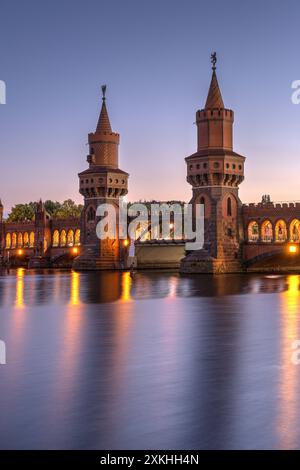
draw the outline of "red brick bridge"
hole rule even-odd
[[[279,269],[284,266],[289,266],[292,268],[300,265],[300,202],[294,202],[278,203],[266,202],[268,203],[248,204],[243,205],[242,210],[243,227],[244,231],[243,258],[248,268],[268,268]]]
[[[61,218],[51,218],[47,213],[37,214],[34,221],[22,222],[0,222],[0,254],[4,263],[8,263],[12,266],[17,265],[28,266],[35,257],[44,259],[46,266],[71,266],[73,260],[80,252],[80,219],[75,217]]]

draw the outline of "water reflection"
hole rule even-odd
[[[80,275],[79,273],[75,271],[71,271],[71,290],[70,305],[72,306],[76,306],[80,305],[81,301],[80,300]]]
[[[0,277],[0,337],[6,340],[9,357],[8,365],[1,369],[0,448],[159,448],[299,448],[300,408],[298,368],[291,363],[291,341],[299,338],[300,276],[227,275],[223,276],[182,276],[177,273],[139,272],[132,278],[129,273],[104,272],[30,271],[21,269]]]
[[[16,296],[15,305],[17,309],[23,309],[25,305],[24,304],[24,273],[25,269],[23,268],[18,268],[16,274]]]
[[[122,278],[122,287],[121,300],[124,302],[129,302],[131,299],[131,290],[132,278],[130,272],[124,272]]]
[[[213,276],[209,275],[197,275],[191,276],[174,273],[146,272],[138,272],[132,278],[129,272],[86,272],[80,273],[73,271],[28,271],[23,268],[19,268],[8,275],[0,275],[0,306],[13,303],[19,309],[32,305],[42,305],[50,302],[59,304],[63,303],[75,305],[94,303],[128,302],[134,300],[156,298],[167,298],[174,299],[180,297],[219,297],[246,294],[266,294],[291,292],[291,284],[287,276],[234,275]]]
[[[281,336],[280,340],[281,360],[279,394],[279,411],[278,430],[280,442],[280,448],[285,449],[296,449],[298,445],[299,435],[298,429],[299,417],[298,397],[299,391],[299,366],[292,363],[292,353],[293,351],[291,346],[293,341],[300,338],[299,332],[300,293],[299,289],[300,281],[300,276],[296,275],[289,275],[287,281],[287,288],[281,296]]]

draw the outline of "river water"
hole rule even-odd
[[[176,273],[142,272],[131,278],[129,273],[80,273],[65,271],[28,271],[21,269],[0,276],[0,339],[6,343],[6,365],[0,365],[0,449],[289,449],[300,448],[300,397],[299,379],[300,367],[292,359],[294,341],[300,338],[300,276],[228,275],[214,276],[206,275],[182,276]]]

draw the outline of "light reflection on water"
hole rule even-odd
[[[281,296],[281,343],[280,347],[281,353],[281,366],[280,387],[279,394],[280,406],[278,428],[280,439],[280,447],[284,449],[297,448],[299,417],[298,408],[299,404],[298,400],[299,390],[299,372],[298,367],[294,365],[291,359],[292,348],[291,347],[293,341],[300,338],[299,323],[298,319],[300,311],[300,290],[299,292],[300,278],[298,275],[290,275],[287,280],[288,286]]]
[[[291,343],[299,338],[300,275],[276,276],[244,275],[206,276],[181,276],[177,273],[149,272],[137,273],[132,277],[129,272],[82,273],[62,271],[27,271],[22,268],[0,277],[0,338],[6,341],[8,365],[1,367],[0,448],[106,448],[110,449],[123,448],[300,448],[300,425],[299,368],[291,362]]]

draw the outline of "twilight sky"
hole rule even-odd
[[[62,200],[70,197],[79,202],[77,173],[86,168],[87,134],[95,129],[100,107],[100,86],[107,83],[107,104],[113,129],[121,134],[120,167],[130,173],[128,199],[190,199],[191,191],[185,179],[186,173],[184,158],[196,150],[195,111],[204,105],[211,76],[210,53],[215,49],[218,55],[217,72],[225,106],[235,110],[234,149],[247,157],[245,180],[241,187],[240,196],[244,202],[258,201],[264,193],[271,194],[272,200],[300,200],[300,105],[291,104],[291,82],[300,78],[300,5],[298,1],[256,0],[249,2],[234,1],[172,0],[79,0],[26,1],[2,0],[0,4],[0,79],[7,83],[7,105],[0,105],[0,195],[7,211],[13,204],[40,198]]]

